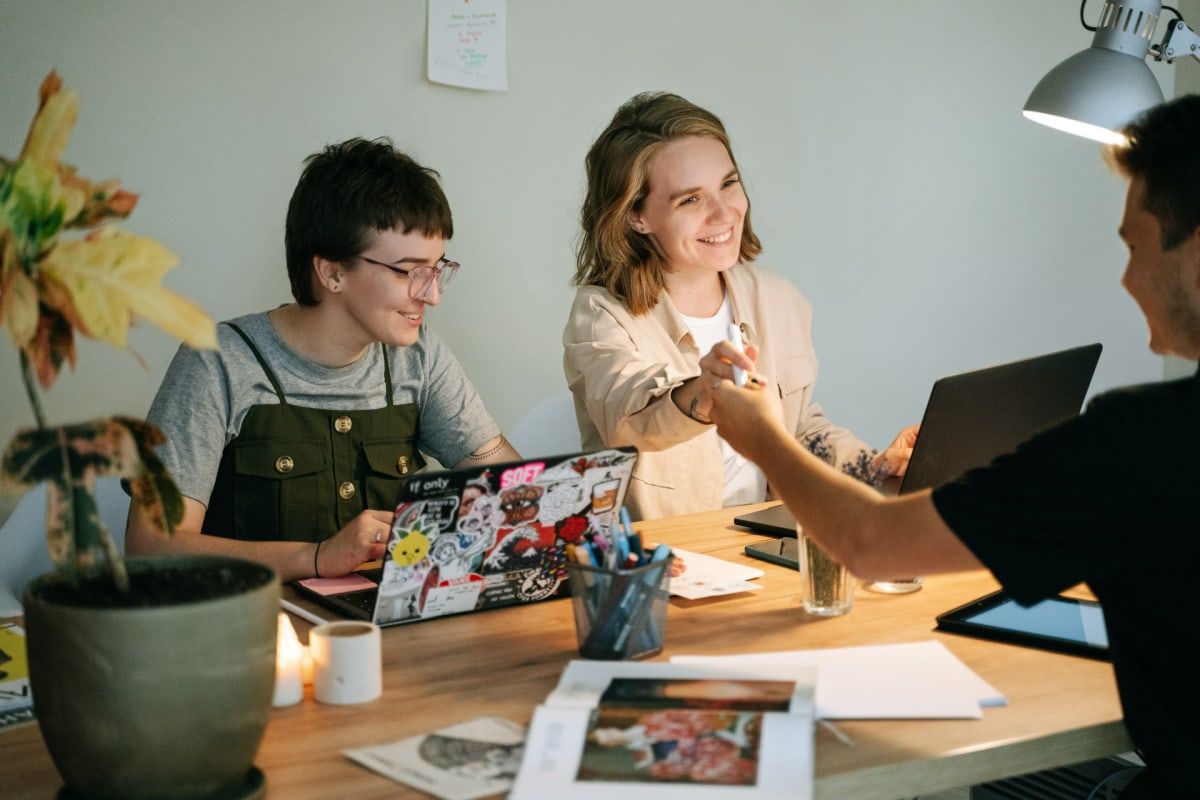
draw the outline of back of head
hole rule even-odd
[[[1169,250],[1180,244],[1200,226],[1200,94],[1184,96],[1151,109],[1125,129],[1128,145],[1113,145],[1106,152],[1110,161],[1126,178],[1143,180],[1144,185],[1144,206],[1159,222],[1162,232],[1162,247]]]
[[[316,305],[312,259],[317,256],[333,261],[346,261],[364,251],[373,232],[397,229],[404,233],[415,230],[428,237],[452,238],[453,226],[449,204],[438,182],[438,172],[422,166],[395,148],[386,137],[370,141],[356,138],[329,146],[306,159],[304,169],[290,201],[285,226],[285,244],[287,267],[293,295],[301,305]]]
[[[714,114],[673,93],[649,92],[636,95],[619,108],[607,128],[590,148],[585,161],[587,188],[581,214],[582,233],[577,250],[577,269],[572,284],[602,286],[638,315],[653,309],[663,286],[662,274],[667,266],[650,237],[638,233],[629,226],[629,212],[639,210],[650,189],[650,163],[656,153],[670,141],[691,136],[711,136],[723,143],[736,169],[736,163],[725,127]],[[742,262],[752,260],[762,249],[752,229],[747,208],[739,257]]]

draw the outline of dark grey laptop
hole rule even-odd
[[[899,491],[902,494],[940,485],[972,468],[985,465],[1037,433],[1078,414],[1103,347],[1098,343],[939,379],[932,388],[913,453]],[[763,534],[795,536],[795,520],[783,505],[735,517],[734,523]]]

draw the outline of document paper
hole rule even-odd
[[[816,666],[818,673],[816,692],[816,714],[818,718],[829,719],[981,718],[981,706],[1006,705],[1004,696],[965,665],[940,642],[932,640],[914,643],[827,649],[787,651],[727,656],[674,656],[671,663],[725,667],[778,666]]]

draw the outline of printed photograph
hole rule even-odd
[[[643,679],[615,678],[601,697],[600,707],[639,707],[644,709],[667,708],[686,708],[755,711],[788,711],[795,689],[795,683],[790,681],[686,679]]]
[[[592,714],[576,781],[697,784],[752,786],[758,782],[759,748],[763,715],[759,712],[681,708],[658,709],[601,707]]]

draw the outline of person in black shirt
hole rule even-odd
[[[1200,541],[1200,374],[1183,380],[1116,390],[1095,398],[1082,415],[1037,436],[1010,453],[935,490],[889,499],[829,468],[801,448],[773,420],[761,392],[724,381],[709,387],[717,430],[733,447],[756,463],[809,534],[861,579],[874,579],[987,567],[1015,599],[1028,605],[1084,581],[1102,602],[1127,729],[1149,764],[1145,776],[1156,797],[1200,797],[1200,771],[1194,760],[1200,751],[1200,627],[1183,610],[1192,606]],[[1157,107],[1126,129],[1128,144],[1110,148],[1105,155],[1130,182],[1119,233],[1130,253],[1122,283],[1147,317],[1151,351],[1199,360],[1200,348],[1200,95],[1190,95]],[[730,351],[721,354],[730,364],[752,370],[754,354]]]

